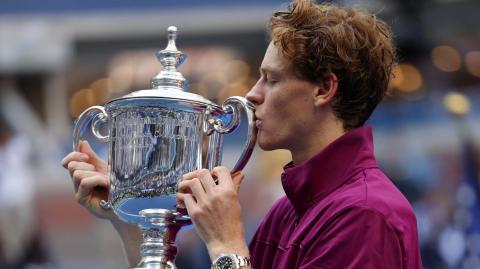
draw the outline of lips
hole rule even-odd
[[[257,129],[261,127],[262,122],[262,118],[260,117],[259,117],[258,113],[258,109],[255,114],[255,125],[257,128]]]

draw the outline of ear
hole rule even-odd
[[[338,87],[338,81],[337,77],[334,73],[330,72],[330,73],[325,74],[322,81],[318,83],[316,88],[314,92],[314,102],[315,106],[322,106],[322,105],[330,103],[333,99],[337,91]]]

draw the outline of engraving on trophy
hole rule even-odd
[[[174,196],[177,190],[177,183],[183,174],[196,169],[201,161],[199,154],[199,146],[198,139],[201,135],[201,113],[197,112],[175,110],[163,107],[136,107],[123,110],[116,114],[112,123],[112,131],[110,136],[111,146],[110,160],[111,164],[111,200],[113,208],[118,211],[121,218],[126,221],[133,222],[138,221],[138,213],[147,204],[151,207],[175,210],[175,200]]]

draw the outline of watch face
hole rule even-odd
[[[223,256],[218,259],[216,263],[216,268],[221,269],[234,269],[234,263],[232,258],[227,256]]]

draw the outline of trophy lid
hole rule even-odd
[[[109,104],[122,100],[122,103],[131,99],[133,101],[136,99],[157,99],[176,100],[186,102],[192,102],[198,104],[217,106],[218,105],[200,95],[192,93],[186,92],[189,85],[188,80],[185,79],[181,73],[177,71],[177,67],[181,65],[186,58],[186,55],[177,49],[175,42],[177,37],[177,27],[173,26],[168,26],[168,43],[165,49],[157,52],[156,56],[164,68],[150,81],[151,89],[140,90],[112,100],[106,103]]]

